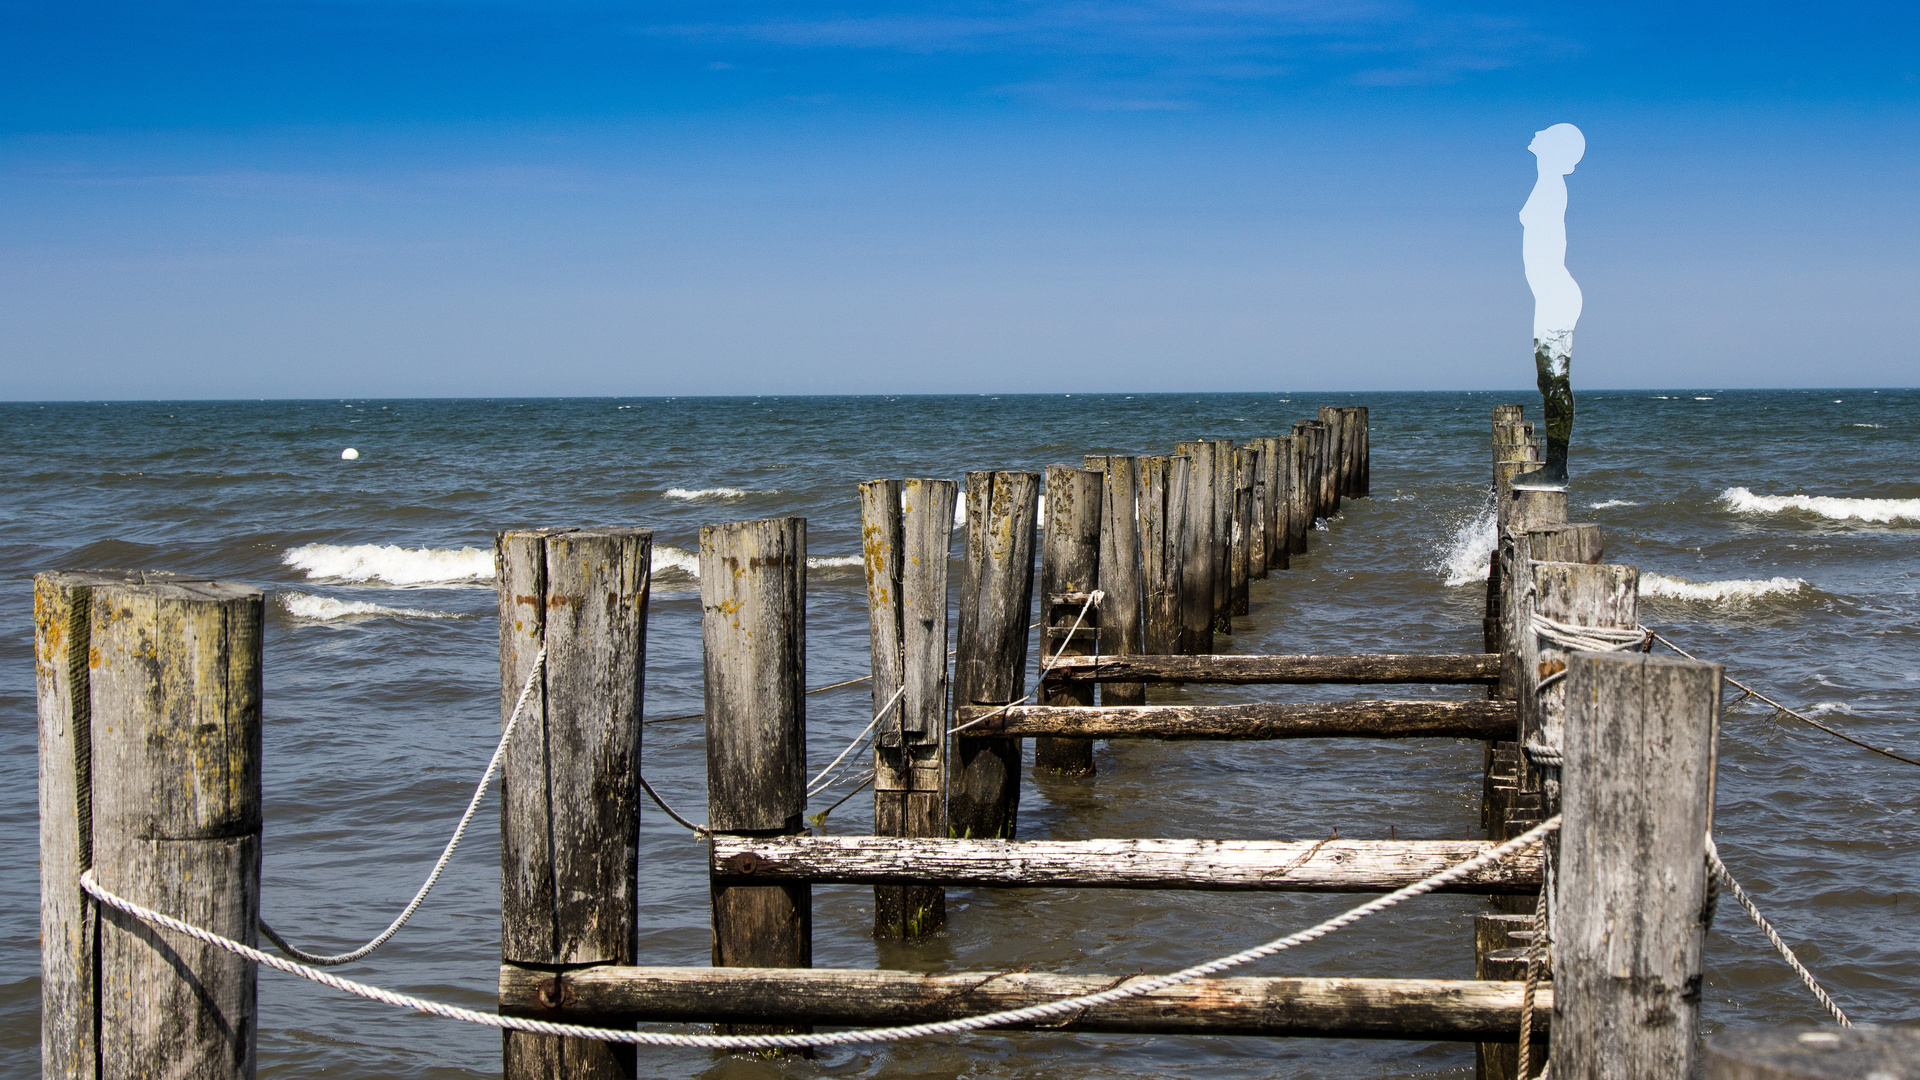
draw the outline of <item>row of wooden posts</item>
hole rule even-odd
[[[957,647],[948,684],[948,550],[957,486],[945,481],[876,481],[860,489],[874,656],[876,836],[806,834],[805,521],[795,518],[707,526],[700,536],[714,967],[637,967],[642,690],[651,539],[646,529],[520,530],[498,537],[502,714],[534,684],[502,769],[502,1011],[628,1027],[636,1021],[710,1022],[740,1033],[924,1021],[1067,998],[1124,981],[1120,976],[811,970],[811,885],[874,885],[877,933],[912,937],[941,927],[946,885],[1384,892],[1475,856],[1524,823],[1559,813],[1551,987],[1536,998],[1533,1033],[1550,1044],[1555,1077],[1687,1076],[1695,1050],[1719,667],[1628,652],[1566,654],[1531,630],[1536,613],[1573,626],[1634,627],[1635,570],[1599,564],[1598,530],[1563,522],[1565,498],[1495,486],[1504,526],[1483,654],[1215,656],[1210,635],[1229,628],[1240,566],[1279,567],[1309,520],[1368,487],[1366,413],[1355,409],[1243,448],[1193,442],[1167,458],[1100,458],[1047,471],[1047,521],[1036,531],[1040,476],[1012,471],[969,474]],[[260,592],[243,586],[164,574],[44,573],[35,592],[41,731],[43,1054],[47,1077],[122,1077],[166,1061],[177,1076],[252,1076],[255,1035],[254,970],[230,954],[145,927],[88,901],[76,882],[91,867],[104,887],[239,941],[255,942],[260,842]],[[1022,841],[1015,838],[1022,739],[1044,740],[1036,766],[1084,770],[1092,738],[1277,739],[1301,737],[1461,737],[1487,740],[1487,840],[1262,842],[1202,839]],[[1482,923],[1482,980],[1233,978],[1203,980],[1076,1013],[1066,1030],[1448,1039],[1480,1042],[1487,1076],[1517,1037],[1523,986],[1502,964],[1517,927]],[[1162,684],[1413,683],[1487,686],[1485,700],[1145,705],[1144,686]],[[632,1076],[631,1047],[508,1032],[503,1055],[508,1078]],[[1546,874],[1537,850],[1455,884],[1530,912]],[[1027,700],[1036,532],[1045,653],[1064,652]],[[1501,456],[1518,416],[1496,418],[1496,473],[1526,459],[1524,430]],[[1518,751],[1530,741],[1561,753],[1557,770]],[[1139,639],[1130,649],[1126,598],[1138,596]]]

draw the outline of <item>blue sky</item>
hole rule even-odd
[[[1574,350],[1575,387],[1914,385],[1920,326],[1920,19],[1908,5],[1557,5],[1215,1],[1186,3],[673,4],[259,0],[202,4],[0,3],[0,396],[10,398],[1527,388],[1530,316],[1515,216],[1533,182],[1532,131],[1565,120],[1586,131],[1589,153],[1570,180],[1569,265],[1587,296]]]

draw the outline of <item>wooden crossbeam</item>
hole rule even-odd
[[[1047,674],[1048,681],[1081,682],[1165,681],[1204,684],[1425,684],[1490,685],[1499,680],[1499,655],[1495,653],[1440,654],[1380,654],[1336,655],[1126,655],[1061,657]]]
[[[1077,841],[1028,841],[842,836],[713,837],[710,872],[725,880],[873,884],[934,884],[1009,887],[1063,887],[1318,892],[1386,892],[1401,888],[1479,855],[1494,845],[1487,841],[1383,841],[1379,840],[1247,841],[1183,839],[1104,839]],[[1531,853],[1501,862],[1441,890],[1477,894],[1533,894],[1539,889],[1540,856]]]
[[[1480,739],[1514,739],[1518,711],[1514,702],[1489,700],[1417,700],[1304,703],[1254,703],[1206,706],[1164,705],[1096,707],[1034,706],[965,706],[955,710],[957,734],[962,738],[1052,737],[1247,740],[1333,737],[1364,738],[1446,737]]]
[[[555,972],[506,965],[501,968],[499,999],[502,1013],[553,1019],[618,1016],[625,1022],[748,1023],[793,1025],[876,1026],[938,1021],[1056,1001],[1098,992],[1145,976],[1077,975],[977,971],[940,974],[887,970],[604,966]],[[1129,1033],[1329,1037],[1469,1041],[1515,1041],[1524,983],[1509,981],[1325,978],[1209,978],[1032,1024],[1051,1030]],[[1552,990],[1544,985],[1535,993],[1533,1033],[1544,1041],[1552,1012]]]

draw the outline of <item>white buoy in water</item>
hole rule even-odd
[[[360,456],[358,450],[350,447],[342,450],[341,457],[344,460],[357,460]]]

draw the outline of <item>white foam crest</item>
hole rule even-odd
[[[1737,579],[1709,582],[1695,582],[1650,571],[1640,574],[1639,592],[1641,596],[1714,603],[1747,603],[1766,596],[1795,594],[1812,589],[1806,579],[1775,577],[1768,579]]]
[[[1797,495],[1783,496],[1758,495],[1744,487],[1733,487],[1723,492],[1720,498],[1735,513],[1774,513],[1792,510],[1804,511],[1833,520],[1854,520],[1882,523],[1905,521],[1920,522],[1920,499],[1884,499]]]
[[[746,489],[727,487],[720,487],[701,489],[687,489],[675,487],[667,489],[662,493],[664,498],[689,501],[716,499],[738,499],[753,493]]]
[[[1590,504],[1590,509],[1604,509],[1622,507],[1634,507],[1642,505],[1640,502],[1621,499],[1614,499]]]
[[[1844,426],[1857,428],[1876,429],[1883,429],[1886,425],[1873,423],[1857,423],[1850,423]]]
[[[360,584],[375,583],[404,587],[459,587],[493,582],[495,574],[493,551],[471,547],[457,549],[405,548],[395,545],[348,545],[310,544],[285,550],[281,563],[304,572],[308,579]]]
[[[808,556],[807,564],[810,569],[858,567],[864,566],[864,559],[860,556]]]
[[[650,567],[651,572],[655,577],[677,574],[687,578],[698,579],[698,558],[695,554],[671,545],[655,544],[652,548]]]
[[[1837,713],[1851,715],[1855,712],[1850,704],[1837,701],[1822,701],[1814,704],[1804,710],[1808,715],[1819,716]]]
[[[298,592],[279,593],[278,599],[281,606],[289,615],[297,619],[318,622],[329,622],[343,619],[379,617],[400,617],[434,619],[447,619],[464,617],[456,614],[419,609],[390,607],[374,603],[359,601],[346,601]]]
[[[1490,560],[1497,543],[1496,507],[1489,503],[1482,506],[1475,514],[1459,523],[1450,537],[1435,547],[1439,558],[1434,568],[1445,574],[1445,585],[1457,586],[1486,581],[1489,575]]]

